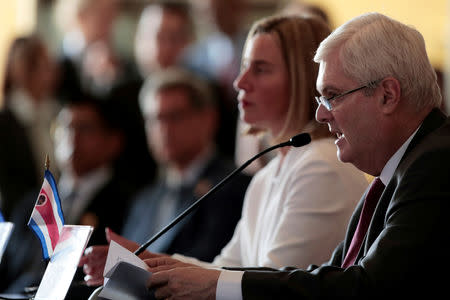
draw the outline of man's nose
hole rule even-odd
[[[316,120],[320,123],[329,123],[332,117],[332,113],[326,109],[324,105],[320,104],[316,110]]]

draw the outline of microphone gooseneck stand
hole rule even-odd
[[[166,232],[178,223],[200,205],[201,202],[219,190],[226,183],[238,173],[244,169],[255,160],[266,153],[278,148],[288,146],[300,147],[306,145],[311,141],[311,136],[307,133],[302,133],[293,137],[288,141],[272,146],[264,150],[253,157],[232,172],[209,191],[196,201],[189,207],[179,215],[170,223],[162,229],[146,242],[139,247],[134,253],[136,255],[140,254],[150,245]]]

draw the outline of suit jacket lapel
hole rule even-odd
[[[214,170],[214,166],[216,165],[217,155],[214,155],[199,176],[192,185],[182,185],[177,193],[177,202],[176,217],[184,211],[198,199],[194,192],[197,184],[203,178],[207,178],[209,173]],[[178,235],[182,232],[185,225],[190,222],[192,218],[195,213],[195,211],[185,217],[182,221],[165,233],[164,237],[161,237],[161,242],[155,243],[156,244],[153,250],[158,250],[164,252],[170,248],[172,243],[174,242]],[[152,250],[151,245],[148,249]]]
[[[412,140],[399,164],[399,166],[412,149],[416,147],[424,137],[441,126],[445,122],[446,118],[445,114],[437,108],[435,108],[430,112],[424,120],[421,126]]]

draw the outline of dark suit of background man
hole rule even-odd
[[[361,170],[381,179],[385,187],[381,197],[375,199],[374,215],[368,218],[369,225],[360,248],[356,247],[355,256],[349,259],[348,255],[365,200],[363,196],[350,221],[345,239],[335,250],[330,260],[322,266],[312,266],[307,270],[288,268],[284,270],[248,269],[235,272],[213,270],[183,265],[168,271],[154,272],[163,269],[152,269],[151,287],[156,287],[158,296],[173,299],[297,299],[380,299],[396,297],[402,299],[416,298],[433,299],[440,295],[448,295],[449,276],[445,275],[450,267],[448,256],[450,248],[450,219],[448,215],[450,200],[450,119],[439,110],[442,101],[435,73],[428,59],[423,38],[418,31],[399,22],[377,13],[369,13],[353,19],[336,30],[319,46],[315,58],[320,65],[317,88],[321,95],[316,115],[318,122],[328,123],[330,131],[336,134],[337,153],[340,161],[352,163]]]

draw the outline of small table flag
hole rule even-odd
[[[44,175],[44,181],[29,221],[28,226],[32,229],[39,239],[41,244],[43,256],[45,260],[50,259],[57,244],[64,224],[64,218],[56,184],[53,176],[47,168]]]

